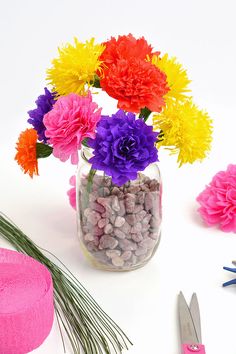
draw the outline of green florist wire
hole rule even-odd
[[[74,354],[118,354],[122,353],[123,349],[128,349],[128,344],[132,344],[128,338],[120,328],[101,308],[79,281],[59,259],[51,253],[39,247],[33,242],[14,224],[4,214],[0,212],[0,235],[19,251],[32,257],[46,266],[51,273],[53,279],[55,310],[62,338],[64,350],[66,352],[65,342],[62,335],[62,329],[63,327],[70,343]],[[61,265],[61,268],[47,258],[41,251],[41,250],[53,256]]]

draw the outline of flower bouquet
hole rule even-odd
[[[33,126],[21,133],[17,145],[16,159],[22,169],[32,177],[38,174],[38,159],[52,154],[64,162],[70,159],[72,164],[78,164],[79,160],[78,150],[82,152],[78,175],[71,178],[72,189],[68,192],[73,207],[77,199],[78,229],[82,247],[85,253],[95,266],[105,269],[118,271],[135,269],[145,264],[152,256],[157,248],[160,238],[161,216],[161,182],[158,164],[158,150],[162,147],[177,155],[177,160],[180,165],[205,158],[210,148],[212,129],[212,123],[207,113],[199,109],[193,102],[190,92],[187,72],[177,60],[152,48],[143,37],[136,39],[132,34],[115,37],[101,44],[96,44],[94,39],[82,43],[75,39],[73,44],[68,44],[59,49],[59,55],[53,61],[47,72],[47,79],[50,86],[36,101],[36,108],[28,112],[29,116],[28,122]],[[103,113],[96,102],[97,95],[101,90],[117,101],[118,111],[108,115]]]

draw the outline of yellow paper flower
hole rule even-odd
[[[158,147],[163,146],[170,150],[172,154],[178,153],[178,158],[179,166],[185,163],[192,163],[197,160],[201,160],[205,158],[210,149],[210,145],[212,140],[212,122],[207,113],[201,110],[189,99],[184,102],[177,102],[167,106],[161,114],[155,115],[153,117],[153,121],[154,129],[161,130],[161,134],[159,137]]]
[[[91,81],[93,81],[97,71],[102,71],[102,62],[98,59],[105,48],[105,45],[94,44],[94,38],[84,43],[79,42],[76,37],[74,40],[74,45],[68,43],[65,47],[58,49],[60,56],[52,61],[52,67],[47,70],[47,79],[54,89],[59,95],[66,95],[70,93],[76,93],[82,95],[86,94]]]
[[[169,99],[182,100],[186,99],[186,94],[191,91],[188,87],[189,83],[191,82],[188,78],[186,70],[182,66],[175,57],[169,58],[167,53],[161,58],[155,55],[151,58],[153,64],[166,74],[167,78],[167,82],[170,89],[168,93],[164,96],[167,103]]]

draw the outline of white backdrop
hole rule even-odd
[[[71,269],[107,312],[127,332],[134,344],[128,354],[179,354],[179,343],[177,313],[177,294],[182,289],[188,299],[193,291],[197,292],[201,308],[203,339],[208,353],[221,354],[232,354],[236,353],[235,332],[236,304],[236,288],[223,289],[220,284],[234,276],[222,270],[223,265],[230,265],[231,260],[236,258],[236,235],[205,227],[196,211],[197,207],[196,197],[217,171],[226,169],[228,163],[235,163],[236,78],[235,1],[175,0],[131,0],[107,1],[56,0],[26,1],[8,0],[0,4],[0,77],[1,117],[0,140],[0,209],[10,217],[36,242],[55,253]],[[175,157],[170,157],[163,150],[160,154],[160,167],[164,184],[163,205],[163,228],[161,244],[153,260],[142,269],[122,274],[107,273],[90,268],[81,254],[76,233],[75,213],[69,205],[66,194],[69,179],[75,168],[68,163],[64,164],[52,157],[39,163],[40,176],[32,180],[23,174],[14,160],[14,147],[20,131],[26,129],[27,111],[33,108],[36,97],[44,91],[46,68],[50,66],[50,61],[57,53],[57,47],[77,36],[82,42],[94,35],[99,43],[114,35],[131,33],[137,36],[143,35],[158,50],[177,56],[187,69],[192,82],[191,86],[196,103],[207,109],[214,122],[214,141],[210,156],[202,163],[178,168]],[[62,354],[63,350],[56,323],[51,334],[42,346],[34,351],[38,354]],[[104,105],[104,111],[109,113],[114,102],[100,98],[99,103]],[[0,248],[10,246],[0,239]]]

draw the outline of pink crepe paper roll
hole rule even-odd
[[[17,252],[0,248],[0,354],[25,354],[40,346],[49,334],[51,330],[54,316],[53,295],[53,285],[51,275],[47,268],[37,261],[30,257]]]

